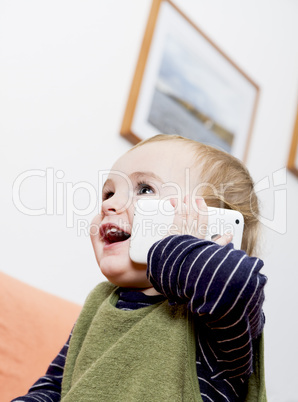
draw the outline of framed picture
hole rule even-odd
[[[153,0],[152,5],[121,128],[120,133],[134,144],[157,134],[178,134],[222,149],[245,161],[257,106],[259,87],[185,15],[169,0]]]
[[[298,177],[298,109],[297,111],[296,121],[295,124],[292,139],[291,144],[288,161],[287,168],[294,174]]]

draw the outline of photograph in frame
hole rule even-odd
[[[152,7],[126,109],[120,133],[134,144],[159,133],[181,135],[216,147],[232,154],[245,162],[258,99],[259,90],[258,86],[191,22],[177,7],[167,0],[153,0]]]
[[[297,112],[292,139],[290,149],[287,167],[294,175],[298,177],[298,109],[297,107]]]

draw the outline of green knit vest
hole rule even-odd
[[[121,310],[115,307],[118,297],[116,293],[116,287],[107,281],[98,285],[88,297],[74,330],[67,356],[62,385],[61,402],[108,402],[112,401],[139,402],[158,402],[162,401],[181,402],[202,401],[200,394],[196,370],[196,345],[192,322],[188,316],[186,305],[170,306],[167,301],[132,311]],[[250,380],[249,392],[247,402],[266,401],[264,381],[262,349],[261,345],[256,345],[257,361],[256,370]]]

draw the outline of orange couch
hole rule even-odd
[[[75,304],[35,288],[0,272],[0,402],[7,402],[16,397],[25,394],[33,383],[44,374],[49,364],[58,353],[65,342],[81,310],[81,306]]]

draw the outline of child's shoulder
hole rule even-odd
[[[117,287],[110,282],[109,281],[105,281],[98,284],[97,285],[91,292],[89,295],[87,300],[90,298],[94,298],[98,299],[99,298],[103,300],[109,296]]]
[[[86,309],[87,308],[92,309],[92,306],[97,306],[103,302],[103,301],[118,287],[107,281],[105,281],[98,284],[97,285],[89,294],[84,304],[84,308]]]

